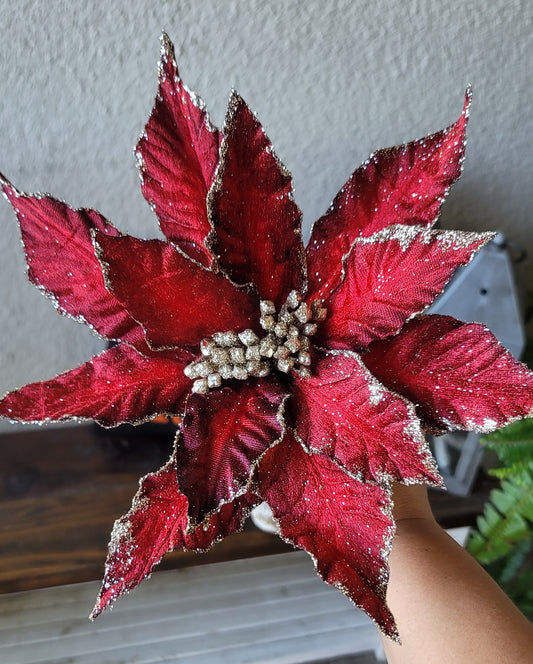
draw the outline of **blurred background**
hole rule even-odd
[[[180,71],[186,83],[203,97],[216,124],[221,125],[230,88],[235,87],[257,113],[283,162],[293,174],[297,201],[303,210],[307,233],[312,222],[321,215],[348,176],[373,150],[420,137],[452,123],[460,113],[467,84],[473,84],[474,94],[464,175],[450,195],[441,220],[445,228],[503,231],[508,240],[529,251],[529,257],[516,268],[519,286],[526,291],[533,271],[531,110],[533,35],[533,5],[527,0],[475,0],[331,1],[251,0],[155,1],[0,0],[0,169],[20,189],[28,192],[47,191],[75,206],[95,207],[120,228],[141,237],[156,237],[159,232],[154,217],[141,196],[132,148],[149,114],[156,90],[160,32],[165,29],[175,44]],[[85,361],[104,346],[88,329],[56,314],[51,303],[26,281],[25,268],[16,221],[8,203],[0,200],[0,394],[33,380],[45,379]],[[0,430],[14,429],[3,421]]]

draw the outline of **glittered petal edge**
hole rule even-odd
[[[397,335],[406,323],[425,312],[445,289],[456,269],[471,263],[478,251],[495,238],[496,232],[485,232],[481,233],[442,229],[433,229],[415,225],[394,224],[379,231],[370,236],[356,238],[342,258],[340,279],[338,285],[324,302],[326,308],[335,310],[334,306],[335,298],[343,289],[347,275],[354,273],[349,261],[359,246],[384,244],[394,241],[398,242],[400,250],[408,250],[416,241],[420,247],[435,240],[439,245],[439,250],[443,252],[461,250],[472,250],[466,260],[458,261],[455,268],[444,281],[441,287],[436,288],[434,297],[424,305],[411,310],[401,325],[396,325],[388,334],[376,337],[376,339]],[[332,344],[334,348],[354,348],[363,349],[375,339],[357,344],[355,335],[353,343],[347,345],[342,335],[335,341],[335,329],[330,330],[326,327],[319,328],[317,336],[319,345],[328,346]]]
[[[157,94],[143,132],[139,136],[135,149],[135,155],[142,192],[152,210],[156,215],[163,233],[174,246],[182,248],[187,257],[194,262],[204,267],[209,267],[212,262],[212,255],[205,242],[212,226],[206,208],[205,213],[206,232],[199,249],[190,255],[180,242],[186,245],[191,242],[197,245],[191,238],[180,238],[172,237],[172,231],[170,227],[166,228],[157,211],[157,202],[145,190],[145,176],[149,172],[142,152],[144,143],[148,141],[147,128],[155,117],[159,104],[164,104],[160,93],[165,80],[169,75],[173,76],[175,85],[183,91],[192,106],[196,108],[201,115],[201,126],[214,137],[214,146],[218,150],[222,138],[218,129],[211,121],[205,104],[201,97],[185,85],[179,73],[176,60],[174,46],[168,35],[164,31],[160,38],[160,55],[158,63],[158,75],[159,85]],[[214,175],[206,173],[206,164],[202,162],[197,154],[198,164],[204,178],[212,179]],[[210,185],[209,180],[206,184],[206,191]],[[167,109],[171,114],[173,109]],[[213,171],[217,169],[215,164]],[[167,67],[171,71],[166,71]]]
[[[161,337],[162,322],[144,310],[135,296],[128,304],[132,289],[127,289],[127,296],[121,295],[125,302],[125,307],[132,319],[136,321],[144,332],[148,348],[155,352],[172,351],[189,356],[197,351],[202,338],[221,330],[236,329],[240,331],[257,325],[254,319],[259,316],[259,307],[255,308],[257,294],[254,288],[247,286],[239,286],[223,275],[203,266],[191,259],[178,247],[168,241],[154,240],[145,240],[124,234],[117,238],[108,238],[95,231],[93,238],[96,256],[101,265],[106,288],[120,300],[111,275],[112,266],[105,254],[101,241],[112,242],[126,241],[133,245],[138,244],[145,247],[147,252],[152,253],[156,261],[160,259],[164,263],[169,257],[168,253],[174,255],[178,262],[175,267],[188,272],[177,280],[172,274],[175,284],[183,284],[185,277],[190,280],[197,279],[197,287],[202,287],[204,296],[211,292],[213,280],[225,289],[223,305],[216,309],[216,313],[224,316],[225,324],[218,321],[218,327],[214,319],[209,322],[205,316],[205,306],[203,311],[204,315],[200,318],[203,327],[194,338],[194,344],[190,337],[195,330],[182,324],[180,328],[180,339],[167,343],[156,343],[152,337]],[[165,327],[165,335],[169,329],[175,337],[178,329],[174,320],[173,328]],[[162,306],[154,308],[159,316],[163,310]],[[129,310],[135,307],[139,310],[134,316]],[[117,264],[122,270],[124,261],[123,257]],[[161,278],[169,275],[168,271],[161,271]],[[236,310],[240,311],[241,319],[233,315]],[[121,275],[117,280],[119,287],[124,279]],[[232,310],[229,304],[230,298],[234,300]],[[140,320],[139,313],[144,313],[144,321]],[[198,318],[192,316],[187,319],[192,322]],[[200,278],[207,283],[199,284]],[[126,293],[124,283],[121,290]],[[218,301],[222,297],[219,292]],[[184,340],[183,335],[189,338]]]
[[[202,531],[201,536],[209,542],[205,546],[194,544],[195,532],[188,538],[182,527],[177,526],[177,531],[175,538],[169,532],[169,540],[162,550],[157,552],[153,560],[148,555],[142,572],[120,586],[110,591],[109,579],[113,577],[113,556],[118,555],[121,547],[133,544],[131,531],[132,527],[132,519],[150,502],[150,498],[146,495],[145,486],[146,482],[168,473],[170,477],[175,477],[176,467],[174,452],[167,463],[154,473],[149,473],[140,478],[137,491],[133,498],[131,507],[124,515],[115,521],[108,546],[108,554],[105,566],[104,580],[93,609],[89,617],[91,621],[95,620],[105,609],[111,607],[122,596],[132,591],[144,580],[150,577],[154,569],[161,561],[165,554],[178,549],[200,553],[205,553],[227,536],[241,531],[252,509],[259,499],[251,494],[237,505],[234,514],[237,520],[237,525],[232,525],[231,518],[226,525],[227,533],[224,529],[211,539]],[[186,498],[180,491],[176,481],[176,499],[182,499],[184,507],[187,502]],[[185,508],[182,512],[181,518],[185,523]],[[213,526],[216,530],[221,525],[214,522]],[[175,519],[181,519],[179,513]]]
[[[477,433],[489,433],[504,425],[533,415],[533,399],[525,398],[532,393],[529,385],[533,380],[533,372],[525,365],[514,358],[498,341],[484,323],[466,323],[445,315],[427,314],[412,319],[396,336],[370,344],[369,351],[362,357],[366,365],[392,390],[401,391],[415,402],[426,430],[436,436],[452,430],[465,430]],[[468,382],[475,378],[475,385],[481,385],[488,372],[489,383],[499,383],[499,391],[480,387],[477,395],[475,387],[468,390],[474,395],[472,404],[465,406],[466,398],[463,393]],[[406,381],[403,368],[414,364],[418,370],[415,382],[410,375]],[[459,415],[453,403],[460,400],[463,409],[468,409],[472,415],[467,418]],[[446,380],[446,390],[434,391],[435,381]],[[512,404],[516,407],[502,410],[497,400]],[[488,402],[482,403],[494,392],[496,408]],[[445,368],[439,366],[441,353],[447,360]],[[426,397],[428,393],[439,397],[436,404]],[[427,359],[425,349],[432,343],[431,358]],[[519,372],[523,372],[521,387],[517,384],[516,379]],[[491,415],[479,413],[485,408],[489,408]],[[473,362],[474,366],[467,374],[463,373]],[[493,352],[497,355],[487,359],[487,353]],[[429,365],[430,380],[424,372]],[[480,339],[483,343],[477,348],[473,347]],[[463,353],[463,357],[456,358],[457,352]],[[512,372],[505,376],[506,369]],[[447,415],[441,414],[450,408]],[[415,365],[422,362],[422,368]]]
[[[132,321],[132,329],[124,334],[119,336],[106,334],[100,331],[82,314],[73,314],[61,304],[58,297],[47,287],[30,277],[29,271],[28,252],[24,241],[21,236],[21,244],[25,258],[25,270],[28,281],[48,299],[59,314],[87,326],[98,338],[108,341],[124,343],[135,348],[143,353],[144,341],[143,334],[140,329],[136,333],[137,322],[124,310],[124,316]],[[106,218],[93,208],[73,208],[62,199],[45,192],[27,193],[16,188],[4,175],[0,172],[0,185],[4,190],[4,196],[13,208],[12,203],[5,192],[5,188],[10,189],[16,198],[54,201],[64,206],[75,214],[96,215],[105,223],[105,227],[109,229],[113,235],[120,235],[120,231]],[[122,309],[124,308],[117,301],[116,305]],[[95,226],[94,232],[98,231]]]
[[[216,255],[214,248],[217,236],[213,210],[213,201],[218,192],[222,189],[224,173],[228,148],[228,128],[232,123],[238,102],[245,103],[235,89],[232,89],[227,106],[224,128],[222,133],[223,137],[220,147],[219,160],[213,181],[207,195],[207,204],[208,216],[212,229],[206,239],[205,243],[208,250],[214,258],[212,268],[221,272],[237,286],[238,282],[234,281],[228,271],[219,265],[220,257]],[[300,225],[293,230],[297,237],[298,250],[297,255],[297,262],[301,271],[301,287],[300,292],[304,295],[307,291],[307,258],[303,238],[301,223],[303,215],[295,201],[292,174],[278,156],[271,144],[269,152],[281,174],[291,182],[289,196],[300,216]],[[262,129],[261,124],[255,113],[250,110],[253,118]],[[257,287],[252,281],[248,281],[243,284],[252,287],[257,291]]]
[[[14,424],[44,425],[62,422],[82,423],[92,420],[104,428],[112,428],[124,424],[137,425],[149,422],[158,416],[181,417],[185,408],[184,399],[184,393],[182,389],[182,396],[176,399],[176,404],[183,404],[179,407],[172,410],[167,409],[155,410],[142,416],[114,421],[91,415],[83,416],[66,414],[59,417],[48,417],[37,419],[24,419],[10,415],[0,415],[0,419],[6,419]],[[61,373],[51,379],[27,384],[9,391],[0,398],[0,403],[9,396],[21,392],[27,388],[40,385],[44,386],[48,383],[65,377],[81,369],[95,360],[97,361],[120,350],[122,345],[123,350],[128,349],[142,357],[148,362],[157,360],[157,358],[147,357],[126,343],[105,350],[79,366]]]
[[[254,482],[254,476],[259,465],[262,459],[268,451],[279,444],[283,439],[287,429],[284,415],[286,403],[290,398],[291,394],[286,394],[277,410],[276,418],[280,425],[281,429],[279,437],[252,462],[246,483],[242,484],[236,491],[232,491],[228,498],[220,500],[217,506],[207,513],[201,521],[193,521],[188,514],[186,530],[184,534],[188,535],[199,527],[204,527],[213,516],[220,510],[223,505],[227,504],[244,495],[249,491],[255,491]],[[178,437],[182,434],[180,431]]]
[[[427,227],[433,226],[439,216],[443,204],[452,186],[462,175],[466,144],[466,130],[469,117],[472,94],[470,86],[466,90],[462,113],[458,120],[447,127],[417,140],[373,152],[368,158],[349,178],[337,194],[326,212],[311,227],[310,239],[306,249],[310,267],[315,273],[310,280],[310,289],[313,297],[327,298],[337,286],[341,267],[340,262],[342,255],[346,252],[356,236],[363,235],[367,236],[391,223],[402,223],[394,219],[390,221],[384,219],[382,223],[371,224],[369,229],[356,220],[353,232],[342,232],[342,225],[348,223],[348,218],[340,210],[345,208],[344,196],[348,196],[354,185],[359,188],[365,184],[364,178],[367,168],[373,164],[377,170],[379,160],[410,149],[415,150],[419,147],[425,148],[426,142],[442,147],[440,141],[447,141],[457,133],[456,147],[460,140],[460,145],[455,156],[455,173],[447,174],[449,181],[436,199],[437,206],[430,218],[417,220],[417,214],[411,215],[412,219],[408,223],[421,224]],[[323,264],[328,259],[331,263],[331,256],[324,255],[321,246],[325,243],[330,246],[332,242],[343,247],[334,251],[335,257],[329,267]],[[335,220],[335,215],[340,213],[341,219]],[[357,176],[363,176],[363,181],[358,182]],[[378,168],[377,175],[383,177]],[[341,228],[336,228],[340,222]]]
[[[383,560],[383,575],[380,579],[378,593],[386,606],[386,593],[389,577],[389,570],[388,559],[392,548],[393,540],[396,530],[396,525],[393,515],[392,489],[390,483],[377,484],[385,493],[388,498],[387,504],[380,508],[381,513],[390,522],[383,539],[383,545],[380,552]],[[280,539],[294,548],[305,551],[312,560],[316,575],[324,582],[340,591],[351,603],[356,608],[363,611],[381,632],[382,628],[378,622],[367,610],[362,607],[353,599],[352,594],[347,586],[340,583],[331,583],[326,581],[319,570],[319,562],[316,556],[297,544],[291,539],[283,535],[279,522],[273,511],[273,518],[278,528],[278,535]],[[389,632],[383,632],[391,641],[401,644],[400,636],[395,624]],[[259,482],[255,477],[250,489],[268,505],[268,501],[262,496]],[[295,435],[296,443],[301,446],[306,455],[310,456],[315,453],[308,450]],[[343,467],[331,462],[349,477],[347,478],[356,480]],[[293,435],[293,430],[287,430]]]
[[[351,471],[339,460],[326,454],[320,449],[313,446],[308,446],[298,433],[295,428],[291,428],[291,433],[301,445],[305,451],[314,453],[324,456],[351,478],[360,483],[385,485],[396,481],[407,485],[420,484],[437,488],[445,488],[444,479],[440,473],[435,459],[432,453],[414,404],[401,394],[387,387],[376,378],[366,366],[357,352],[340,349],[320,348],[316,348],[326,355],[342,356],[356,360],[366,374],[372,395],[390,394],[403,403],[413,419],[413,425],[416,421],[419,426],[409,428],[409,433],[412,437],[412,441],[416,444],[423,464],[427,470],[437,479],[433,482],[426,476],[419,476],[399,479],[388,473],[382,473],[375,480],[365,479],[358,473]]]

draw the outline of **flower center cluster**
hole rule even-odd
[[[291,369],[303,376],[310,376],[309,337],[316,333],[317,323],[325,318],[327,311],[322,305],[322,300],[316,300],[310,306],[302,301],[301,295],[293,289],[277,315],[274,302],[267,300],[260,301],[260,325],[266,332],[266,336],[260,337],[250,328],[238,333],[232,331],[218,332],[207,338],[203,339],[200,345],[201,357],[189,364],[184,371],[185,375],[193,380],[192,392],[207,393],[210,389],[220,387],[223,380],[235,379],[246,380],[249,376],[262,377],[269,375],[273,367],[287,374]]]

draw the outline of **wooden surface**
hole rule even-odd
[[[87,617],[98,591],[99,582],[84,583],[0,596],[0,663],[5,664],[153,664],[251,664],[333,664],[338,656],[350,654],[349,664],[360,664],[358,653],[367,652],[382,653],[381,641],[376,626],[339,591],[323,583],[315,572],[310,557],[301,551],[278,555],[257,557],[156,573],[132,593],[119,599],[112,612],[108,611],[91,624]]]
[[[107,550],[107,543],[114,520],[128,510],[138,485],[139,477],[160,467],[169,456],[174,433],[165,426],[150,425],[143,427],[106,430],[90,425],[77,425],[0,435],[0,594],[70,583],[101,579]],[[249,521],[244,531],[227,538],[206,554],[178,551],[164,557],[160,570],[284,552],[292,549],[277,537],[258,530]],[[450,496],[441,492],[432,492],[431,500],[437,518],[444,527],[471,525],[485,502],[487,491],[483,490],[466,499]]]

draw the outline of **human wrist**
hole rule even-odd
[[[418,484],[412,485],[407,485],[399,483],[393,483],[392,487],[393,515],[398,528],[402,522],[423,519],[434,523],[434,519],[429,502],[427,492],[427,486]]]

